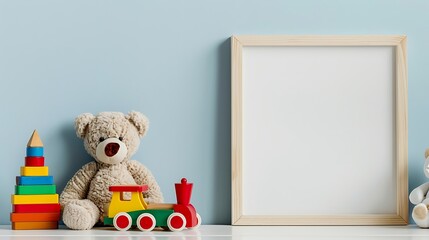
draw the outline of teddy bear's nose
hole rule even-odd
[[[117,143],[108,143],[105,147],[105,153],[108,157],[112,157],[112,156],[116,155],[120,148],[120,145]]]

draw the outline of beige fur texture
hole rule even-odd
[[[95,116],[89,113],[82,114],[75,119],[75,127],[77,136],[83,139],[85,149],[95,160],[85,165],[79,170],[75,174],[69,181],[60,196],[60,202],[63,212],[63,221],[67,227],[77,230],[85,230],[90,229],[97,223],[103,220],[104,206],[110,202],[111,194],[108,190],[109,186],[114,185],[147,184],[150,189],[142,195],[147,203],[159,203],[163,202],[163,197],[159,186],[151,172],[142,163],[130,159],[138,149],[140,142],[140,138],[144,136],[148,128],[149,122],[147,118],[141,113],[133,111],[126,115],[119,112],[102,112]]]

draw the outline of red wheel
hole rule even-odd
[[[148,213],[144,213],[140,215],[139,216],[137,219],[137,227],[142,231],[151,231],[155,228],[156,224],[156,220],[154,216],[152,214]]]
[[[132,219],[130,215],[128,213],[124,212],[119,212],[121,213],[116,214],[113,220],[113,224],[116,229],[120,231],[126,231],[131,227],[132,223]]]
[[[184,229],[186,225],[186,220],[183,214],[175,212],[168,217],[167,222],[168,228],[172,231],[180,231]]]
[[[196,213],[197,223],[195,226],[188,228],[190,229],[194,229],[198,228],[201,224],[201,220],[202,222],[201,217],[198,213]]]

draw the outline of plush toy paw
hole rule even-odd
[[[100,214],[95,204],[87,200],[81,200],[74,203],[67,204],[64,208],[63,213],[63,221],[66,226],[72,229],[77,230],[87,230],[92,228],[96,224],[99,219]]]
[[[418,206],[417,204],[413,210],[413,214],[415,218],[420,219],[425,219],[428,213],[428,210],[425,204],[418,204]]]
[[[429,218],[428,209],[426,205],[427,204],[420,203],[415,206],[412,213],[412,217],[418,226],[422,228],[428,228],[429,226]]]
[[[425,196],[424,196],[425,194],[419,189],[417,188],[411,192],[409,196],[409,198],[410,202],[416,205],[422,202],[423,199],[424,201]]]

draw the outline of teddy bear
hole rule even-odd
[[[103,220],[104,206],[110,202],[112,194],[109,190],[109,186],[114,185],[125,185],[144,184],[148,185],[148,190],[142,194],[147,203],[163,203],[163,196],[159,186],[152,173],[142,163],[130,159],[138,149],[140,143],[140,139],[144,136],[148,129],[149,123],[148,119],[141,113],[133,111],[126,115],[119,112],[102,112],[96,115],[89,113],[85,113],[78,116],[75,120],[75,128],[77,136],[83,140],[86,151],[92,156],[94,160],[88,163],[75,173],[73,177],[69,180],[60,196],[60,201],[62,212],[62,216],[64,224],[71,229],[80,230],[85,230],[90,229],[96,224]]]
[[[410,193],[409,198],[411,203],[415,205],[412,212],[412,217],[415,222],[419,227],[424,228],[429,228],[429,214],[428,210],[429,202],[429,182],[427,182],[422,184],[416,188]],[[426,158],[424,166],[424,172],[425,176],[429,178],[429,149],[427,149],[425,153],[425,158]]]

